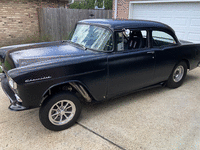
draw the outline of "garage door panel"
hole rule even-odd
[[[186,29],[188,33],[196,33],[200,34],[200,26],[198,27],[191,27],[188,29]]]
[[[187,27],[174,26],[173,29],[177,32],[181,32],[185,33],[186,31],[187,29],[188,31]]]
[[[130,18],[137,19],[150,20],[162,22],[166,24],[171,26],[175,31],[176,32],[179,39],[184,40],[189,40],[193,42],[200,42],[200,33],[197,31],[200,31],[200,2],[193,3],[185,2],[180,2],[178,3],[147,3],[143,4],[135,3],[131,4],[130,11]]]
[[[162,17],[157,21],[160,21],[164,23],[165,22],[166,22],[170,23],[172,20],[172,18],[168,17],[164,18],[164,16],[162,19]],[[168,25],[169,25],[169,24],[168,23]]]
[[[196,42],[200,41],[200,37],[198,33],[192,33],[192,32],[188,34],[188,39],[192,41],[196,41]]]
[[[200,15],[200,11],[193,11],[189,14],[194,17],[199,17]],[[200,8],[199,7],[199,9],[200,9]]]
[[[175,25],[183,26],[183,27],[187,25],[187,21],[188,19],[184,17],[175,17],[174,22]]]
[[[194,18],[196,19],[191,19],[191,27],[199,27],[200,25],[200,18]]]
[[[185,37],[185,32],[176,32],[176,35],[179,37],[184,37],[185,39],[184,35]]]

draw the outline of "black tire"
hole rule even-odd
[[[166,84],[167,87],[172,88],[177,88],[181,86],[186,76],[187,72],[187,64],[183,61],[182,61],[176,65],[173,70],[171,74],[168,79],[167,83]]]
[[[42,105],[39,111],[39,117],[41,122],[47,129],[55,131],[60,131],[68,128],[75,124],[75,123],[79,117],[81,112],[81,104],[80,102],[74,93],[66,93],[62,92],[52,96],[46,99],[44,103]]]

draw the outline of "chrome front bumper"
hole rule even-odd
[[[22,102],[19,102],[20,100],[17,94],[15,93],[14,92],[10,87],[8,83],[8,81],[5,74],[1,74],[0,76],[1,80],[1,85],[3,90],[10,100],[11,106],[10,104],[9,109],[15,111],[19,111],[26,110],[27,108],[23,106],[22,107]]]

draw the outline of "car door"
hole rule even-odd
[[[159,82],[166,81],[170,75],[174,67],[178,60],[177,55],[178,57],[178,52],[180,56],[180,51],[177,50],[177,47],[179,47],[175,37],[174,38],[172,34],[165,32],[167,31],[152,30],[152,51],[156,52],[155,53],[156,62],[155,73],[155,79],[154,77],[155,82]]]
[[[109,98],[123,94],[128,93],[137,89],[143,88],[143,87],[151,85],[154,77],[155,63],[154,51],[151,50],[148,45],[148,33],[146,30],[146,37],[143,37],[144,43],[142,47],[134,49],[135,48],[130,48],[131,41],[129,36],[126,40],[122,32],[117,32],[115,33],[116,41],[116,51],[108,55],[108,71],[109,69],[108,78],[108,92],[107,94],[108,98]]]

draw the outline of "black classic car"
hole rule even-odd
[[[180,42],[177,38],[173,29],[166,25],[158,22],[138,20],[114,20],[92,19],[90,20],[83,20],[78,22],[72,35],[71,40],[51,42],[28,44],[4,47],[0,48],[0,57],[2,64],[3,73],[1,76],[1,84],[4,91],[10,99],[11,105],[8,107],[12,110],[18,111],[40,107],[39,116],[41,123],[48,129],[56,131],[66,129],[73,125],[78,118],[81,112],[81,100],[88,102],[102,101],[138,90],[140,90],[156,86],[166,86],[170,88],[176,88],[180,86],[185,78],[188,69],[191,70],[199,66],[200,60],[200,45],[187,42]]]

